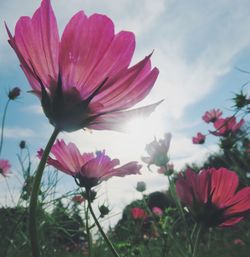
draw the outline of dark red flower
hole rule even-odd
[[[249,186],[237,191],[239,184],[238,177],[236,173],[225,168],[220,168],[218,169],[213,168],[209,169],[203,170],[198,174],[189,169],[186,171],[185,176],[181,173],[176,183],[176,192],[181,201],[189,210],[197,221],[208,227],[216,226],[225,227],[234,225],[243,219],[250,210],[250,186]]]

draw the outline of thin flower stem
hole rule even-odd
[[[84,203],[84,210],[85,214],[86,226],[87,237],[88,245],[88,253],[89,257],[90,257],[94,256],[92,254],[92,241],[90,229],[89,224],[89,207],[86,208]]]
[[[109,239],[106,235],[101,226],[97,218],[96,217],[92,208],[90,194],[90,190],[88,189],[86,189],[88,203],[88,207],[93,218],[100,232],[108,246],[115,257],[120,257],[120,256],[115,249],[113,245]]]
[[[30,200],[29,217],[30,222],[29,223],[30,240],[31,242],[32,256],[35,257],[40,257],[40,253],[39,246],[37,231],[36,222],[36,213],[38,196],[40,188],[41,178],[42,180],[43,171],[45,167],[48,156],[53,145],[60,131],[56,128],[55,128],[50,138],[44,151],[36,172]]]
[[[10,99],[7,100],[9,101],[7,101],[5,106],[2,120],[1,128],[1,132],[0,147],[0,155],[1,155],[3,144],[4,128],[6,116],[9,103],[10,103]]]
[[[194,244],[192,255],[192,257],[197,257],[198,250],[199,246],[200,240],[201,235],[202,227],[203,226],[199,225],[196,233],[196,238]]]

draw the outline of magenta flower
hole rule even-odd
[[[224,119],[225,118],[221,118],[214,122],[214,128],[217,130],[209,133],[212,133],[213,135],[220,136],[227,136],[230,134],[235,134],[241,127],[244,123],[245,122],[244,119],[241,119],[237,124],[236,118],[232,116],[233,117],[228,117]]]
[[[215,121],[221,117],[222,113],[223,112],[219,109],[213,109],[209,111],[206,111],[204,115],[203,114],[202,118],[206,123],[210,123],[210,122],[214,123]]]
[[[131,214],[133,218],[133,219],[137,220],[139,219],[143,219],[147,218],[147,214],[146,213],[143,209],[136,207],[135,207],[131,209]]]
[[[9,175],[11,166],[8,160],[1,159],[0,162],[0,174],[2,174],[2,176],[7,177]]]
[[[135,38],[133,32],[122,31],[116,34],[114,32],[114,24],[106,15],[94,14],[88,18],[82,10],[75,14],[71,19],[64,30],[61,39],[59,37],[56,19],[49,0],[42,0],[41,5],[32,17],[21,17],[16,24],[14,38],[7,27],[10,44],[18,56],[22,68],[32,88],[32,92],[40,98],[43,109],[51,124],[60,130],[73,131],[81,128],[121,130],[121,122],[134,115],[149,115],[160,102],[132,110],[126,111],[146,97],[152,88],[157,78],[159,72],[157,68],[151,68],[150,55],[133,66],[129,67],[135,48]]]
[[[113,176],[117,176],[122,177],[126,175],[135,174],[140,174],[141,165],[136,162],[130,162],[122,166],[116,168],[121,162],[117,159],[111,160],[109,156],[106,155],[104,150],[96,153],[85,153],[81,154],[75,144],[71,143],[67,144],[62,140],[58,140],[52,147],[51,152],[54,158],[49,156],[47,162],[48,164],[65,173],[74,177],[76,182],[78,186],[88,189],[97,185],[103,181],[108,179]],[[38,157],[41,158],[43,151],[42,148],[38,153]]]
[[[194,144],[203,144],[205,142],[206,136],[203,134],[199,132],[198,132],[196,136],[192,138],[193,145]]]
[[[176,192],[181,201],[189,210],[193,215],[197,222],[209,227],[214,226],[220,226],[222,227],[231,226],[241,221],[250,211],[250,186],[244,188],[240,190],[237,190],[239,186],[238,177],[236,173],[225,168],[220,168],[218,169],[212,168],[210,169],[202,170],[198,175],[190,169],[186,171],[185,176],[180,173],[176,183]]]
[[[163,214],[163,210],[161,208],[157,207],[153,207],[152,212],[157,216],[161,217]]]
[[[171,138],[172,137],[170,133],[166,133],[164,136],[164,139],[158,140],[157,142],[156,138],[150,143],[146,145],[146,152],[147,152],[149,156],[147,157],[142,157],[142,161],[143,161],[149,165],[149,166],[153,164],[159,167],[165,167],[167,164],[169,160],[168,156],[168,152],[170,144]]]

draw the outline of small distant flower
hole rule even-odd
[[[193,145],[194,144],[203,144],[205,142],[206,136],[203,134],[199,132],[198,132],[196,136],[192,138]]]
[[[157,107],[160,102],[133,110],[129,109],[145,98],[151,90],[159,74],[159,69],[151,67],[150,54],[133,66],[129,67],[135,50],[135,37],[132,32],[124,31],[115,34],[114,24],[106,15],[94,14],[88,17],[83,11],[76,13],[66,26],[60,39],[55,15],[49,0],[42,0],[41,4],[32,17],[23,16],[16,23],[14,37],[6,25],[10,45],[14,50],[21,64],[22,69],[32,88],[32,92],[40,99],[45,114],[51,124],[61,131],[73,131],[83,128],[102,130],[121,130],[121,123],[135,115],[148,115]]]
[[[146,183],[142,181],[138,182],[137,183],[136,190],[139,192],[144,192],[146,189]]]
[[[108,207],[104,205],[102,205],[98,207],[101,214],[100,217],[102,218],[109,214],[110,211]]]
[[[244,246],[245,244],[243,240],[239,239],[236,239],[232,242],[236,245],[240,245]]]
[[[136,162],[130,162],[122,166],[116,168],[121,162],[117,159],[111,160],[109,156],[106,155],[104,150],[95,153],[87,153],[81,154],[75,144],[71,143],[67,144],[62,140],[58,140],[53,146],[51,150],[51,154],[55,157],[53,158],[49,156],[47,162],[48,164],[65,173],[74,177],[76,182],[78,186],[83,187],[89,190],[91,188],[97,185],[103,181],[107,180],[113,176],[117,176],[122,177],[126,175],[135,174],[140,174],[140,170],[141,166]],[[38,153],[38,157],[41,158],[43,151],[42,148]]]
[[[72,201],[78,204],[80,204],[85,201],[85,198],[83,196],[79,195],[75,195],[72,199]]]
[[[250,211],[250,186],[238,190],[239,184],[238,177],[236,173],[225,168],[220,168],[218,169],[212,168],[210,169],[204,169],[198,174],[189,169],[186,171],[185,175],[180,173],[176,183],[176,192],[181,201],[190,211],[198,223],[201,223],[208,227],[218,226],[223,227],[232,226],[242,220]]]
[[[214,123],[215,121],[221,117],[222,113],[223,112],[219,109],[213,109],[209,111],[206,111],[204,115],[203,114],[202,118],[206,123],[210,123],[210,122]]]
[[[11,89],[8,94],[8,98],[11,100],[14,100],[20,96],[21,90],[20,88],[16,87],[12,89]]]
[[[20,149],[22,149],[26,148],[26,141],[22,140],[23,141],[20,141],[19,145]]]
[[[157,216],[161,217],[163,214],[163,210],[161,208],[157,207],[153,207],[152,210],[153,213]]]
[[[227,136],[230,134],[235,134],[241,127],[244,123],[245,122],[244,119],[241,119],[237,124],[236,118],[232,116],[233,117],[221,118],[214,122],[214,129],[215,127],[216,131],[209,132],[216,136]]]
[[[137,207],[135,207],[131,209],[131,214],[133,218],[133,219],[137,220],[138,219],[145,219],[147,216],[146,212],[142,209]]]
[[[8,160],[1,159],[0,162],[0,173],[2,176],[7,177],[8,175],[9,173],[10,175],[10,170],[11,166]]]
[[[158,173],[161,174],[163,174],[169,176],[173,174],[174,172],[174,164],[168,163],[165,167],[161,167],[158,169]]]
[[[156,138],[150,143],[146,145],[146,151],[149,155],[149,157],[142,157],[142,160],[149,165],[149,166],[153,164],[159,167],[165,167],[167,164],[169,160],[168,155],[167,156],[169,148],[171,139],[171,135],[170,133],[166,133],[164,136],[164,139],[157,141]]]

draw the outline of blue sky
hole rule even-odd
[[[189,1],[140,0],[136,1],[130,0],[54,0],[52,2],[61,32],[73,14],[82,8],[89,15],[96,12],[108,15],[114,22],[117,32],[121,30],[130,30],[136,34],[137,46],[133,61],[135,63],[153,50],[152,64],[160,69],[160,75],[151,93],[141,104],[151,103],[164,98],[165,100],[153,115],[142,126],[136,122],[132,123],[128,135],[106,131],[87,133],[81,131],[69,134],[63,133],[60,137],[77,143],[83,151],[91,151],[106,148],[112,157],[118,157],[124,162],[140,158],[144,154],[143,150],[146,143],[150,142],[155,134],[160,138],[164,132],[170,131],[173,135],[170,151],[170,155],[173,162],[177,167],[181,167],[186,161],[200,161],[208,153],[216,150],[215,142],[211,140],[204,146],[192,145],[191,138],[198,130],[205,131],[208,127],[202,123],[201,117],[205,111],[215,107],[221,107],[226,113],[231,104],[230,100],[233,96],[233,92],[238,92],[242,85],[250,79],[249,75],[236,71],[235,66],[250,71],[250,19],[249,12],[250,4],[249,0],[235,1],[222,0],[216,1],[193,0]],[[13,86],[19,86],[22,90],[22,96],[17,102],[12,103],[8,111],[5,143],[2,157],[10,159],[13,164],[13,173],[17,172],[16,152],[18,152],[18,144],[21,139],[25,139],[29,144],[33,156],[35,156],[36,150],[44,145],[52,129],[40,109],[40,104],[38,99],[27,92],[30,88],[27,81],[20,68],[15,54],[7,43],[7,36],[2,22],[6,21],[12,32],[19,17],[25,15],[32,15],[41,1],[28,0],[24,1],[10,0],[0,2],[0,56],[1,100],[0,105],[2,110],[6,100],[6,91]],[[140,179],[148,183],[149,191],[166,189],[166,181],[159,175],[150,173],[145,170],[143,176],[123,179],[113,179],[108,183],[109,195],[115,195],[114,201],[124,204],[134,197],[138,196],[133,188]],[[73,188],[69,177],[63,178],[67,188]],[[4,188],[5,182],[0,178],[0,188]]]

